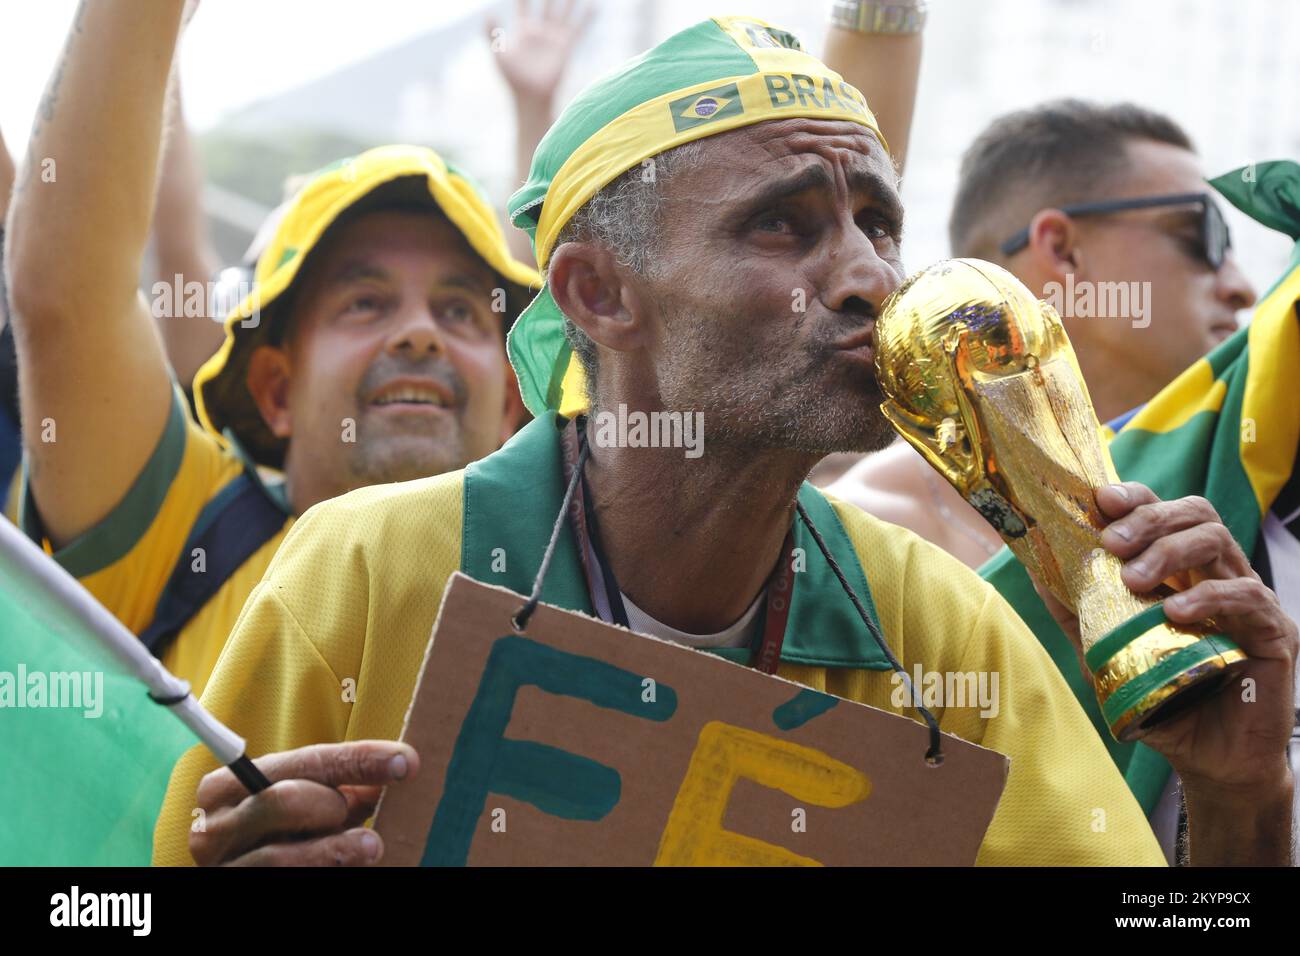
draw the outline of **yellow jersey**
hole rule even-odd
[[[237,444],[225,447],[195,422],[180,387],[173,389],[173,406],[162,436],[131,489],[103,520],[64,547],[53,552],[45,535],[24,474],[18,510],[19,525],[133,633],[142,634],[152,623],[182,555],[195,575],[216,572],[208,567],[211,556],[195,546],[195,533],[222,516],[222,508],[236,480],[246,474],[283,515],[283,525],[227,576],[219,589],[203,604],[165,648],[161,660],[172,673],[191,682],[194,692],[201,695],[239,612],[293,523],[282,483],[258,473],[239,453]]]
[[[558,510],[558,479],[539,491],[540,476],[558,465],[558,453],[536,452],[520,461],[521,449],[556,443],[548,424],[538,419],[500,451],[463,472],[358,490],[308,509],[293,528],[244,608],[201,702],[245,739],[252,757],[318,743],[399,737],[448,576],[482,563],[473,552],[503,546],[519,564],[521,535],[510,518],[489,520],[466,503],[466,475],[501,458],[514,485],[501,510],[548,529]],[[1000,675],[1000,700],[995,716],[970,707],[932,708],[943,730],[1010,757],[1008,783],[977,857],[985,865],[1164,865],[1164,859],[1145,817],[1051,659],[1005,601],[972,570],[910,532],[880,521],[846,504],[826,499],[861,566],[884,637],[909,675],[918,665],[928,672],[986,672]],[[916,719],[886,668],[813,664],[835,652],[812,648],[794,663],[783,648],[777,674],[808,687]],[[192,865],[188,844],[198,782],[218,765],[206,749],[193,748],[177,763],[155,833],[155,864]]]

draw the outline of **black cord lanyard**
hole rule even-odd
[[[585,494],[582,501],[574,502],[575,495],[585,483],[584,468],[591,449],[585,438],[585,417],[580,416],[569,422],[561,436],[566,482],[566,491],[529,598],[512,619],[513,626],[522,634],[539,604],[544,580],[555,552],[566,514],[572,519],[579,546],[579,560],[587,577],[589,594],[596,595],[597,581],[587,559],[588,540],[599,565],[600,585],[604,588],[615,622],[627,626],[626,610],[614,576],[598,544],[593,512],[586,505],[591,496]],[[770,674],[776,671],[788,621],[794,582],[792,564],[787,558],[793,552],[793,532],[787,534],[781,557],[767,583],[767,604],[762,638],[753,649],[750,666]],[[892,652],[801,502],[796,498],[796,510],[864,624],[895,672],[900,674],[913,702],[918,700],[909,675]],[[929,729],[929,747],[924,759],[934,767],[943,763],[941,735],[937,720],[925,706],[913,703]]]
[[[750,666],[770,675],[776,672],[788,622],[794,582],[790,557],[794,547],[792,531],[787,533],[780,557],[765,585],[766,599],[763,630],[751,644]],[[581,520],[575,521],[575,531],[588,581],[589,592],[595,597],[597,586],[604,592],[613,623],[631,629],[621,589],[603,548],[594,509],[593,498],[584,473],[580,474],[577,493],[581,500],[579,507],[572,510],[581,514]],[[570,423],[566,431],[572,430],[576,443],[571,439],[563,442],[566,476],[571,480],[580,460],[585,461],[586,447],[585,420],[580,418]],[[587,567],[586,552],[588,545],[596,560],[597,568]]]

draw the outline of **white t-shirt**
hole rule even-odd
[[[620,593],[631,630],[694,648],[713,648],[742,647],[750,645],[755,620],[765,595],[764,587],[740,619],[722,631],[713,634],[697,635],[678,630],[659,621],[637,607],[626,594]],[[602,621],[613,621],[613,615],[603,587],[598,587],[592,597],[593,609]],[[596,576],[599,581],[599,565],[592,545],[588,540],[586,550],[587,559],[591,568],[597,569]]]
[[[630,628],[635,631],[695,648],[747,647],[751,642],[754,622],[763,601],[765,588],[738,621],[727,628],[714,634],[699,635],[691,634],[675,629],[653,618],[640,609],[624,593],[622,597]]]

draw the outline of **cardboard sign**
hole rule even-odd
[[[389,865],[971,865],[1006,782],[1009,760],[995,752],[945,734],[942,766],[927,765],[928,730],[913,720],[808,689],[716,657],[542,604],[521,636],[509,623],[524,598],[456,573],[447,587],[402,737],[420,752],[420,774],[386,791],[375,816]]]

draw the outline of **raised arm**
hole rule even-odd
[[[918,25],[924,20],[924,3],[913,0],[835,0],[823,60],[863,94],[876,118],[900,173],[905,160],[916,99],[922,48],[922,35]],[[850,19],[856,19],[857,28],[840,25]],[[881,32],[900,29],[916,32]]]
[[[6,251],[14,325],[22,374],[22,428],[30,465],[31,494],[54,546],[64,545],[104,518],[129,490],[157,444],[169,414],[171,398],[167,361],[151,312],[137,288],[150,225],[168,80],[185,0],[156,0],[144,6],[133,0],[82,0],[40,106],[14,198]]]
[[[515,188],[528,178],[534,151],[554,120],[555,95],[574,47],[592,19],[592,6],[588,3],[575,11],[575,0],[546,1],[537,12],[531,11],[529,0],[517,0],[514,21],[509,27],[501,27],[493,16],[486,23],[489,44],[495,62],[510,90],[516,117],[515,165]],[[508,225],[506,232],[508,245],[513,256],[523,262],[533,262],[533,252],[526,233]]]
[[[15,170],[13,162],[3,138],[2,132],[0,132],[0,230],[6,223],[15,176]],[[0,280],[0,331],[6,327],[8,307],[7,296],[2,292],[6,284]]]
[[[153,237],[158,279],[172,289],[170,313],[155,313],[169,360],[180,384],[188,388],[198,369],[220,346],[224,337],[222,325],[207,316],[193,316],[184,306],[188,297],[183,293],[189,283],[197,282],[205,289],[221,265],[212,242],[202,204],[204,179],[201,161],[184,117],[179,80],[174,76],[167,132],[153,221]]]
[[[2,227],[7,218],[11,194],[15,177],[15,170],[13,162],[3,138],[2,132],[0,132],[0,227]]]

